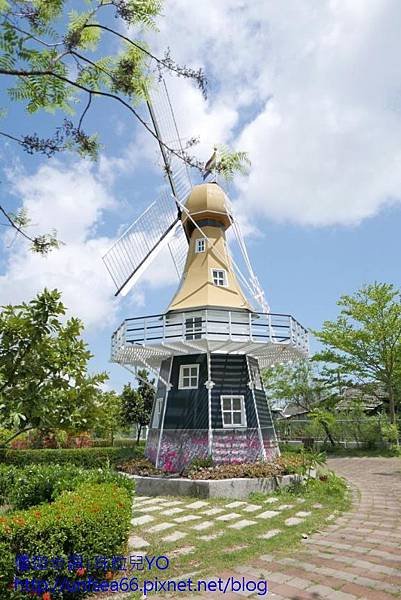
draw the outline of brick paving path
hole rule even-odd
[[[263,576],[269,583],[269,598],[276,600],[393,600],[401,597],[401,458],[345,458],[329,460],[329,465],[336,473],[345,477],[351,484],[353,491],[353,506],[350,512],[345,514],[322,532],[314,534],[304,542],[302,549],[286,558],[264,555],[253,561],[251,565],[237,567],[233,573],[223,573],[219,575],[224,579],[231,575],[256,580]],[[216,594],[208,594],[215,600],[239,600],[240,594]],[[205,598],[193,594],[191,598]],[[249,598],[258,598],[254,593]]]

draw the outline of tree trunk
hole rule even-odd
[[[389,396],[389,409],[390,421],[392,424],[396,424],[396,423],[395,400],[393,387],[390,383],[388,390]]]
[[[21,430],[14,434],[3,443],[1,447],[5,447],[8,444],[14,439],[23,433],[24,433],[33,429],[33,427],[29,427]]]
[[[325,422],[322,422],[322,425],[329,440],[332,446],[335,447],[335,442],[332,436],[328,426]]]
[[[136,439],[137,444],[139,443],[142,429],[142,425],[138,424],[137,437],[137,441]]]

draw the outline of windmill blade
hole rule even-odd
[[[149,90],[149,94],[148,107],[157,137],[162,143],[159,144],[168,180],[173,194],[180,202],[184,202],[190,193],[192,186],[189,167],[180,157],[169,151],[164,144],[181,154],[183,153],[183,148],[170,98],[165,80],[163,78]]]
[[[161,196],[148,207],[142,214],[123,234],[114,244],[102,258],[117,288],[116,296],[120,294],[125,295],[135,284],[141,275],[156,257],[162,248],[174,239],[177,228],[182,227],[177,214],[177,210],[168,193],[164,192]]]
[[[183,273],[188,251],[188,242],[183,228],[181,222],[177,227],[174,235],[171,240],[168,244],[170,254],[174,263],[177,274],[179,279],[181,279]]]

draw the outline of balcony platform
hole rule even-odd
[[[275,313],[268,314],[236,310],[208,309],[177,312],[126,319],[114,333],[112,339],[111,361],[122,365],[140,367],[147,365],[155,369],[159,367],[162,360],[174,356],[205,353],[244,354],[252,356],[257,359],[261,368],[265,368],[277,363],[300,359],[308,355],[309,348],[308,331],[290,315]]]

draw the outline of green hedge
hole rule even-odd
[[[34,578],[47,581],[53,586],[58,578],[63,577],[76,581],[90,576],[103,581],[105,577],[104,569],[95,568],[94,557],[98,556],[111,557],[124,555],[130,526],[131,512],[131,497],[128,491],[113,484],[87,484],[80,487],[74,492],[64,492],[55,502],[38,506],[0,518],[0,598],[7,598],[17,600],[32,598],[32,594],[13,590],[14,576],[30,580]],[[51,562],[45,569],[38,571],[33,568],[15,574],[15,557],[25,555],[29,557],[40,556],[64,561],[64,565],[58,565],[56,570]],[[75,554],[91,561],[85,576],[80,578],[75,568],[71,572],[68,568],[68,559]],[[52,600],[64,598],[71,600],[84,597],[81,592],[72,594],[64,592],[51,595]],[[39,597],[46,591],[42,590]]]
[[[24,466],[30,464],[72,464],[88,468],[95,467],[103,467],[109,464],[114,466],[120,462],[120,461],[143,456],[143,447],[135,448],[98,447],[100,448],[61,449],[38,449],[22,450],[0,449],[0,462],[11,465]]]
[[[81,468],[74,465],[42,465],[29,465],[23,468],[11,465],[0,465],[0,500],[3,504],[10,505],[15,509],[25,509],[38,504],[55,500],[63,491],[71,491],[83,484],[113,483],[124,488],[131,494],[133,493],[134,485],[132,480],[110,469],[102,469],[90,470]]]

